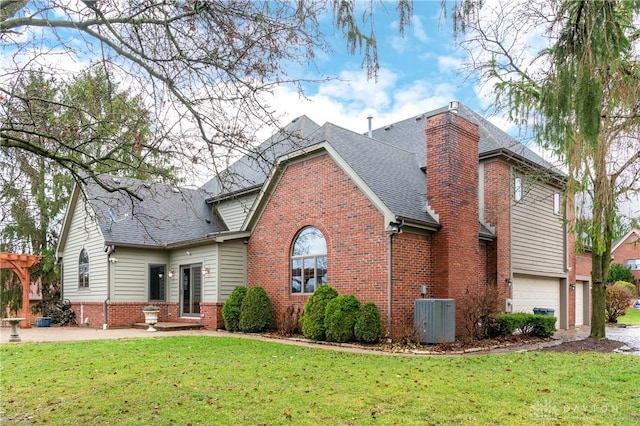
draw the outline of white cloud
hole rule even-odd
[[[413,36],[417,38],[419,42],[425,43],[429,42],[429,38],[423,26],[421,18],[417,15],[413,15],[411,21],[412,21],[411,28]]]
[[[399,76],[388,69],[381,68],[378,83],[368,80],[364,71],[344,71],[339,75],[344,81],[331,81],[320,86],[316,93],[307,93],[307,98],[301,98],[297,92],[287,87],[281,87],[277,90],[271,103],[282,115],[281,126],[287,123],[297,116],[306,115],[320,125],[329,122],[360,133],[366,132],[368,126],[367,115],[374,115],[373,124],[375,128],[417,115],[421,113],[441,107],[456,98],[456,87],[446,82],[438,83],[425,80],[418,80],[402,86],[398,84]],[[271,134],[267,131],[260,135],[262,140]]]
[[[438,65],[438,69],[441,73],[458,72],[463,62],[458,58],[450,56],[439,56],[437,59]]]

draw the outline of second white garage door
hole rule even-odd
[[[554,316],[559,319],[560,311],[560,282],[559,278],[530,276],[526,275],[514,275],[513,282],[513,312],[522,312],[533,313],[533,308],[547,308],[554,309]],[[556,327],[558,326],[558,322],[556,322]]]

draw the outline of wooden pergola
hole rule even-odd
[[[30,275],[30,269],[40,261],[43,256],[37,255],[17,254],[5,252],[0,252],[0,269],[12,269],[19,278],[22,284],[23,291],[22,302],[22,310],[21,317],[26,319],[21,324],[21,328],[29,328],[31,327],[29,303]]]

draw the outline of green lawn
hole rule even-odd
[[[618,317],[618,323],[630,325],[640,325],[640,310],[632,308],[631,309],[627,309],[624,316]]]
[[[312,425],[339,425],[486,424],[497,425],[596,424],[637,425],[640,421],[640,358],[619,354],[534,352],[471,356],[393,356],[345,353],[248,339],[209,337],[178,336],[125,340],[1,345],[0,423],[111,425],[187,424]]]

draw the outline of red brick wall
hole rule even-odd
[[[463,334],[466,329],[461,312],[460,300],[467,293],[478,289],[480,269],[479,265],[478,204],[478,145],[479,135],[477,126],[453,113],[447,112],[429,118],[426,123],[427,143],[427,163],[426,174],[428,203],[439,216],[441,228],[434,236],[432,254],[432,260],[434,267],[434,295],[439,298],[456,298],[456,326],[457,334]]]
[[[578,275],[591,277],[592,263],[591,252],[585,252],[583,253],[578,253],[576,256],[575,268],[577,276]]]
[[[511,297],[511,290],[506,284],[506,280],[511,278],[510,230],[511,226],[511,189],[512,185],[511,174],[511,168],[508,164],[498,161],[484,162],[484,222],[495,230],[496,239],[488,244],[487,267],[488,279],[495,281],[504,299]]]
[[[392,261],[393,280],[392,287],[392,330],[396,336],[403,337],[413,332],[414,314],[414,299],[434,297],[433,290],[433,268],[431,262],[431,245],[432,235],[426,235],[404,232],[393,236],[392,245],[393,250]],[[421,291],[422,284],[426,286],[427,293],[422,296]]]
[[[97,302],[90,302],[88,303],[72,303],[71,306],[75,313],[78,324],[86,324],[90,326],[97,327],[102,327],[104,320],[104,314],[103,303]],[[88,323],[84,322],[88,319]]]
[[[222,315],[222,311],[223,303],[212,303],[200,302],[200,308],[201,316],[200,323],[204,325],[207,328],[214,328],[212,329],[224,328],[224,323]]]
[[[290,305],[304,306],[308,296],[290,294],[290,252],[293,241],[299,231],[306,226],[314,226],[322,232],[327,242],[328,283],[341,294],[353,294],[362,302],[374,301],[380,308],[384,325],[388,317],[388,253],[389,233],[385,231],[384,217],[380,212],[327,153],[288,165],[271,196],[250,238],[248,248],[248,286],[262,286],[269,293],[274,309],[274,321],[276,325],[284,310]],[[394,236],[394,274],[393,297],[396,303],[392,316],[395,325],[410,318],[413,322],[413,299],[420,296],[420,285],[429,283],[429,255],[430,237],[405,233]]]
[[[638,237],[636,234],[632,233],[625,241],[620,244],[614,253],[612,253],[613,257],[613,262],[621,264],[626,267],[626,261],[630,259],[640,259],[640,241],[638,241]],[[640,270],[634,270],[632,271],[637,283],[640,279]]]
[[[494,284],[495,282],[495,278],[489,275],[489,267],[495,265],[495,256],[490,259],[493,253],[489,247],[490,243],[486,241],[479,241],[479,254],[478,277],[478,281],[481,286],[485,286],[489,283]]]

